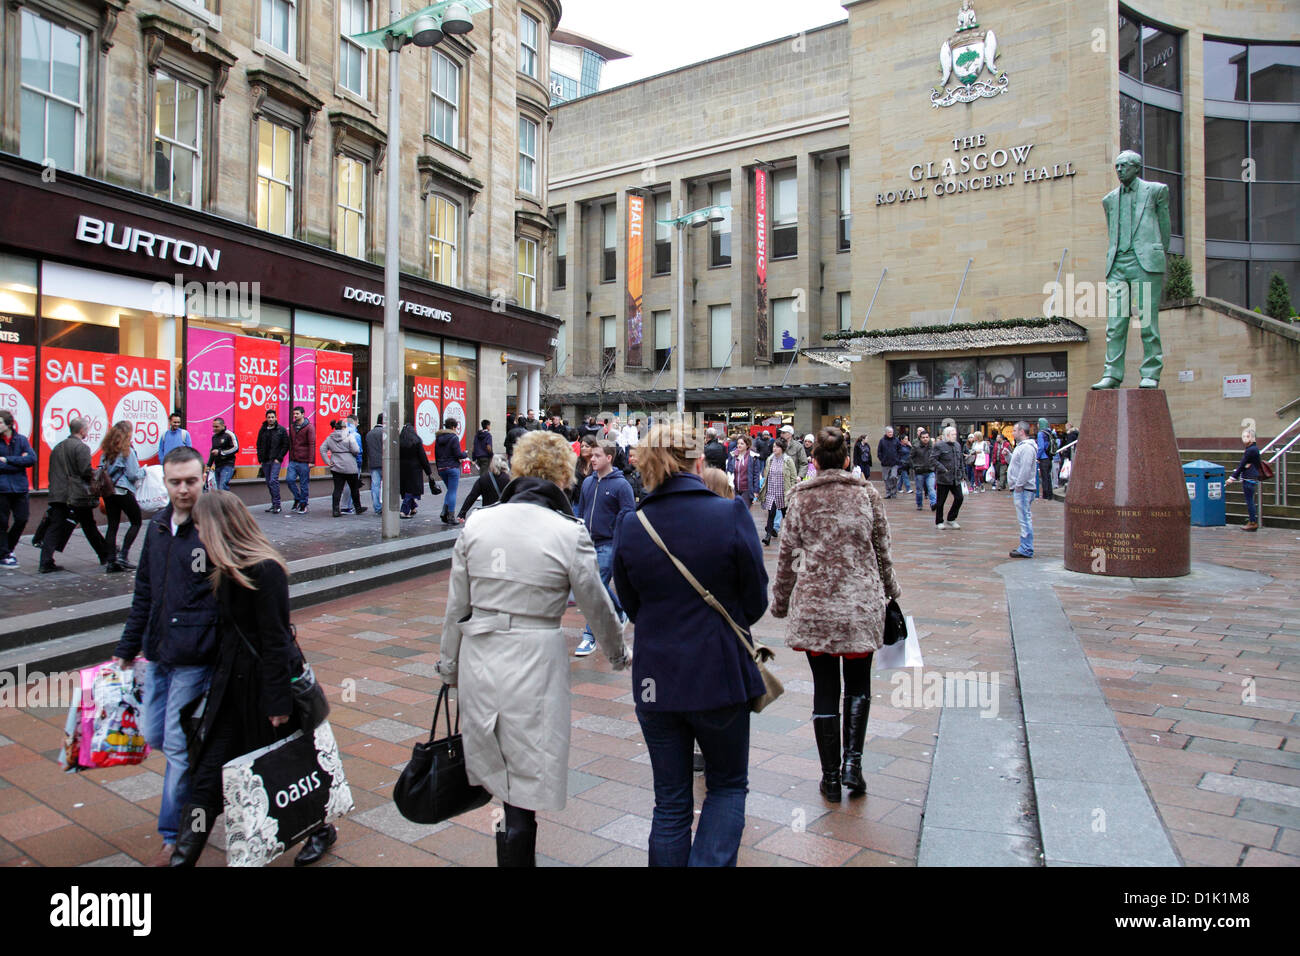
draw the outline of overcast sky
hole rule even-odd
[[[848,14],[837,0],[642,0],[562,0],[562,26],[633,54],[626,59],[611,61],[604,69],[602,88],[608,88],[846,18]]]

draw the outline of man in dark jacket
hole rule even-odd
[[[518,439],[524,435],[527,431],[524,425],[524,419],[521,417],[516,417],[513,427],[508,430],[505,444],[507,457],[508,461],[512,455],[514,446]]]
[[[375,514],[382,515],[382,496],[384,445],[385,437],[384,426],[384,416],[381,412],[376,421],[376,425],[367,432],[364,439],[364,458],[370,474],[372,499]]]
[[[16,433],[14,417],[8,410],[0,410],[0,567],[18,567],[18,561],[13,551],[21,537],[29,516],[29,498],[27,472],[36,462],[36,457],[27,438]]]
[[[190,789],[188,743],[181,718],[181,709],[205,693],[218,648],[217,611],[204,549],[190,516],[202,490],[203,460],[197,450],[180,446],[164,457],[163,472],[170,503],[150,520],[139,561],[132,604],[121,638],[114,651],[114,659],[128,665],[141,651],[149,663],[141,729],[150,746],[163,752],[166,762],[158,826],[164,845],[153,865],[168,865]]]
[[[54,550],[60,550],[67,539],[62,532],[66,523],[74,521],[80,525],[88,541],[108,573],[125,571],[125,567],[118,561],[95,524],[94,511],[96,500],[88,485],[92,475],[91,451],[85,441],[89,426],[82,418],[73,418],[69,423],[70,435],[52,450],[49,459],[49,496],[48,501],[49,529],[44,536],[41,552],[40,571],[46,573],[62,570],[53,560]]]
[[[727,448],[719,441],[717,431],[710,427],[706,432],[706,443],[703,450],[704,457],[707,465],[725,471],[727,459]]]
[[[491,461],[494,453],[493,444],[493,437],[490,430],[491,421],[486,419],[481,421],[481,428],[475,435],[471,456],[478,467],[480,474],[485,473],[490,470]]]
[[[271,499],[271,507],[265,510],[269,513],[282,514],[279,475],[282,461],[289,452],[290,442],[288,432],[283,425],[278,424],[278,416],[276,410],[266,410],[264,423],[259,430],[256,443],[257,460],[262,469]]]
[[[888,499],[894,497],[898,489],[898,474],[901,457],[901,446],[894,433],[894,429],[890,426],[885,429],[877,448],[877,459],[885,479],[886,493],[884,497]]]
[[[618,447],[614,441],[606,440],[597,443],[591,454],[592,473],[584,480],[579,503],[578,516],[585,524],[595,546],[601,580],[609,593],[621,621],[626,619],[617,597],[610,587],[613,570],[614,548],[614,534],[622,515],[635,510],[636,502],[632,487],[618,468],[614,467],[614,457]],[[582,639],[575,652],[575,656],[587,656],[594,652],[597,643],[589,627],[584,630]]]
[[[1046,418],[1039,418],[1038,423],[1038,429],[1036,438],[1039,496],[1046,500],[1058,500],[1053,496],[1052,477],[1052,460],[1056,451],[1055,435]]]
[[[226,426],[223,417],[213,417],[213,435],[207,467],[215,473],[215,482],[218,490],[229,490],[229,483],[234,473],[236,457],[239,449],[238,439]]]
[[[937,492],[935,515],[936,528],[942,530],[960,530],[956,518],[964,499],[961,487],[964,471],[964,454],[962,446],[957,440],[956,427],[947,425],[942,432],[942,440],[934,445],[934,458]],[[954,500],[946,518],[944,514],[944,505],[950,495]]]
[[[934,510],[936,502],[935,451],[927,431],[921,430],[918,434],[918,442],[911,450],[911,464],[915,481],[915,490],[917,510],[923,510],[923,499],[928,498],[930,509]]]
[[[287,482],[295,501],[290,513],[305,514],[308,507],[310,470],[316,455],[316,447],[314,439],[314,427],[306,415],[305,409],[301,406],[295,406],[292,413],[292,428],[289,434],[289,463],[287,477]]]
[[[755,437],[753,447],[753,453],[759,458],[761,463],[765,466],[767,458],[771,455],[773,444],[773,440],[768,430],[764,429]]]

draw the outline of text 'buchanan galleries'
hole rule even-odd
[[[891,190],[877,193],[875,206],[888,205],[926,199],[931,195],[939,197],[1010,187],[1018,182],[1030,185],[1074,176],[1076,172],[1071,161],[1036,166],[1030,159],[1034,143],[988,149],[986,135],[980,133],[952,138],[953,150],[961,156],[913,164],[908,171],[909,182],[920,185],[903,185]],[[970,172],[981,174],[967,177]]]

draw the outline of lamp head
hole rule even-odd
[[[461,3],[452,3],[444,12],[442,24],[442,29],[445,34],[452,35],[463,35],[471,32],[473,25],[466,7]]]
[[[417,18],[412,25],[412,42],[418,47],[432,47],[443,39],[444,33],[435,17],[426,14]]]

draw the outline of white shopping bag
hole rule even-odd
[[[136,499],[142,511],[149,512],[165,508],[169,500],[163,477],[161,465],[149,465],[144,469],[145,473],[136,492]]]
[[[908,614],[905,618],[907,632],[905,640],[892,645],[884,645],[874,653],[874,670],[880,670],[922,667],[923,661],[921,649],[912,617]]]

